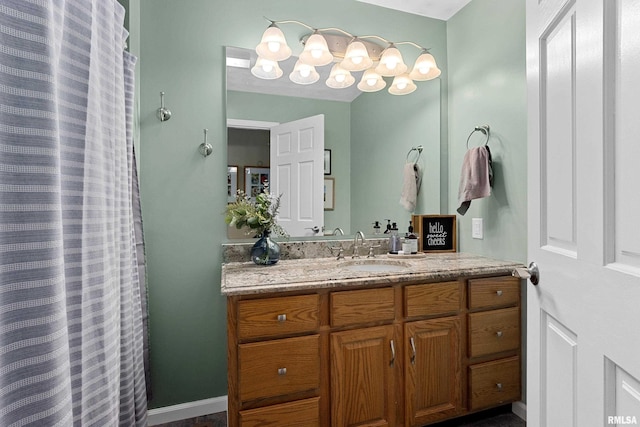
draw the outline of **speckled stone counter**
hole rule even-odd
[[[221,292],[225,296],[306,290],[322,288],[343,288],[391,283],[415,282],[420,280],[431,281],[449,280],[462,277],[509,274],[517,267],[522,267],[521,262],[503,261],[466,253],[447,253],[405,256],[382,255],[374,259],[379,261],[398,265],[395,271],[359,271],[352,269],[353,264],[369,262],[367,258],[337,260],[333,258],[284,259],[271,266],[258,266],[251,262],[232,262],[223,264],[222,269]]]

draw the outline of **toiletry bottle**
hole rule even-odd
[[[383,233],[385,234],[389,234],[391,231],[391,225],[390,221],[391,221],[390,219],[386,219],[387,223],[385,232]]]
[[[412,221],[409,222],[408,232],[406,235],[406,241],[410,243],[410,248],[411,246],[410,253],[413,254],[417,254],[418,250],[418,235],[414,233],[412,223]]]
[[[373,224],[374,232],[376,235],[380,234],[380,229],[381,229],[379,221],[375,221]]]
[[[389,248],[389,252],[392,254],[398,254],[398,253],[401,249],[401,242],[400,238],[398,234],[398,230],[395,222],[393,224],[390,229]]]

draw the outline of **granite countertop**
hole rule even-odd
[[[518,262],[498,260],[476,255],[463,253],[443,253],[445,254],[389,255],[375,256],[375,262],[402,264],[396,271],[359,271],[350,269],[349,265],[367,263],[372,260],[365,257],[354,259],[349,258],[339,261],[334,258],[316,258],[281,260],[273,266],[258,266],[251,262],[232,262],[223,264],[222,269],[221,292],[225,296],[304,290],[323,288],[336,288],[408,282],[419,280],[449,280],[454,278],[496,274],[502,275],[511,273],[515,268],[524,266]]]

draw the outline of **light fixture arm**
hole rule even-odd
[[[316,28],[297,20],[287,20],[277,21],[264,17],[268,21],[273,25],[284,24],[296,24],[302,26],[315,33],[323,33],[332,31],[341,33],[354,39],[377,39],[388,45],[411,45],[428,53],[428,49],[413,42],[409,41],[394,42],[377,35],[371,35],[359,36],[348,32],[340,28],[335,27],[321,28]]]

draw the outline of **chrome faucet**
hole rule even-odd
[[[364,247],[366,246],[366,239],[363,232],[361,231],[357,231],[354,237],[353,251],[352,258],[357,258],[359,257],[359,253],[358,249],[360,246]],[[360,245],[358,243],[359,239],[361,241]]]
[[[336,236],[339,235],[344,235],[344,232],[342,228],[336,227],[333,231],[332,235]]]

